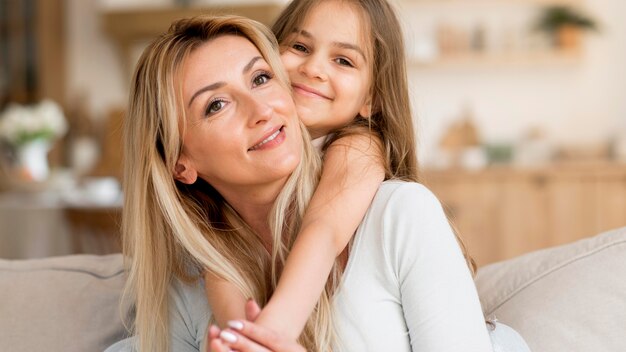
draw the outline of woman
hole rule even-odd
[[[128,115],[125,124],[125,199],[123,223],[124,249],[129,258],[128,294],[136,300],[136,321],[137,347],[143,351],[197,351],[205,340],[210,313],[199,277],[205,270],[236,284],[247,297],[266,303],[299,226],[299,222],[315,184],[319,162],[297,117],[273,37],[264,26],[241,17],[183,19],[148,47],[140,59],[133,82]],[[319,350],[321,346],[333,346],[333,350],[362,350],[491,351],[491,347],[471,275],[437,199],[420,184],[392,181],[382,185],[346,254],[337,261],[326,289],[299,342],[309,350]],[[124,349],[124,343],[110,349]]]

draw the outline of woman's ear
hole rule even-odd
[[[185,184],[192,184],[196,182],[197,178],[197,171],[193,167],[189,159],[183,153],[175,164],[174,175],[175,180],[179,181]]]

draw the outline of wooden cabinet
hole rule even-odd
[[[626,165],[604,165],[599,167],[563,166],[532,170],[524,170],[509,168],[488,169],[477,172],[451,170],[445,171],[426,171],[422,180],[439,198],[454,225],[467,243],[471,254],[480,266],[493,262],[510,258],[534,250],[570,242],[608,230],[626,225]]]

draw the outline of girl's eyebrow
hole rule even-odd
[[[336,42],[336,41],[331,43],[332,46],[338,47],[344,49],[353,50],[360,54],[365,61],[367,61],[366,56],[361,48],[357,45],[351,43],[341,42]],[[295,29],[294,32],[301,35],[306,38],[309,39],[314,39],[314,37],[311,33],[306,31],[307,30],[299,29]]]
[[[194,94],[191,98],[188,104],[188,107],[190,107],[194,99],[199,95],[207,91],[212,90],[218,89],[226,85],[226,83],[224,82],[217,82],[212,84],[211,84],[200,89],[196,92]],[[242,71],[243,75],[249,72],[250,70],[258,60],[262,59],[262,57],[260,56],[255,56],[246,64]]]

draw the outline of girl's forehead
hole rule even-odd
[[[330,0],[324,0],[318,2],[310,7],[307,12],[302,18],[301,23],[296,24],[295,32],[301,32],[310,33],[312,28],[319,27],[331,30],[325,32],[331,35],[337,35],[344,34],[344,39],[349,39],[360,46],[369,58],[372,47],[370,18],[363,7],[356,2],[352,1]]]

